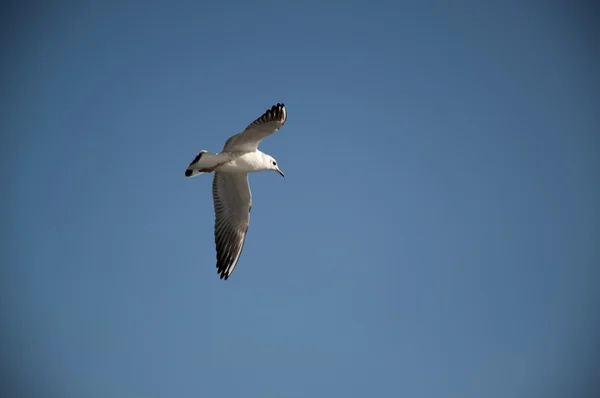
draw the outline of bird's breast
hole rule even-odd
[[[216,169],[217,171],[232,172],[248,172],[257,171],[261,170],[259,160],[256,153],[250,152],[252,153],[230,154],[230,160],[224,163]]]

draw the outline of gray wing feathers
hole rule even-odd
[[[217,263],[216,267],[221,279],[227,279],[233,271],[240,257],[244,244],[249,223],[249,216],[251,205],[251,194],[247,173],[222,173],[216,172],[213,181],[213,196],[215,215],[215,238]]]
[[[223,152],[230,151],[256,151],[261,140],[280,129],[286,121],[287,117],[287,113],[284,104],[278,103],[270,108],[261,116],[254,121],[242,132],[229,138],[223,147]]]

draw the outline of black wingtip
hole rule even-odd
[[[201,151],[195,158],[192,162],[191,164],[194,164],[199,161],[201,157],[205,151]]]
[[[220,274],[220,279],[227,280],[229,276],[228,274],[227,276],[225,270],[219,270],[216,272]]]
[[[283,110],[286,106],[282,103],[276,103],[278,104],[274,105],[269,109],[268,108],[266,112],[265,113],[268,118],[281,118],[284,111]]]
[[[185,170],[185,175],[186,177],[190,177],[192,175],[193,171],[194,170],[188,169]]]

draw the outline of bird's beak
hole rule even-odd
[[[278,167],[276,170],[281,176],[285,178],[284,174]]]

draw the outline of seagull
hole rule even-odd
[[[193,177],[206,173],[214,172],[212,190],[215,215],[214,233],[216,249],[216,267],[221,279],[227,280],[238,263],[244,244],[249,224],[250,213],[252,205],[252,197],[248,180],[248,172],[275,171],[285,178],[273,157],[258,150],[258,146],[263,139],[279,130],[285,124],[287,117],[286,109],[284,103],[278,103],[267,110],[240,133],[230,137],[226,142],[221,152],[214,154],[202,149],[185,170],[185,177]]]

